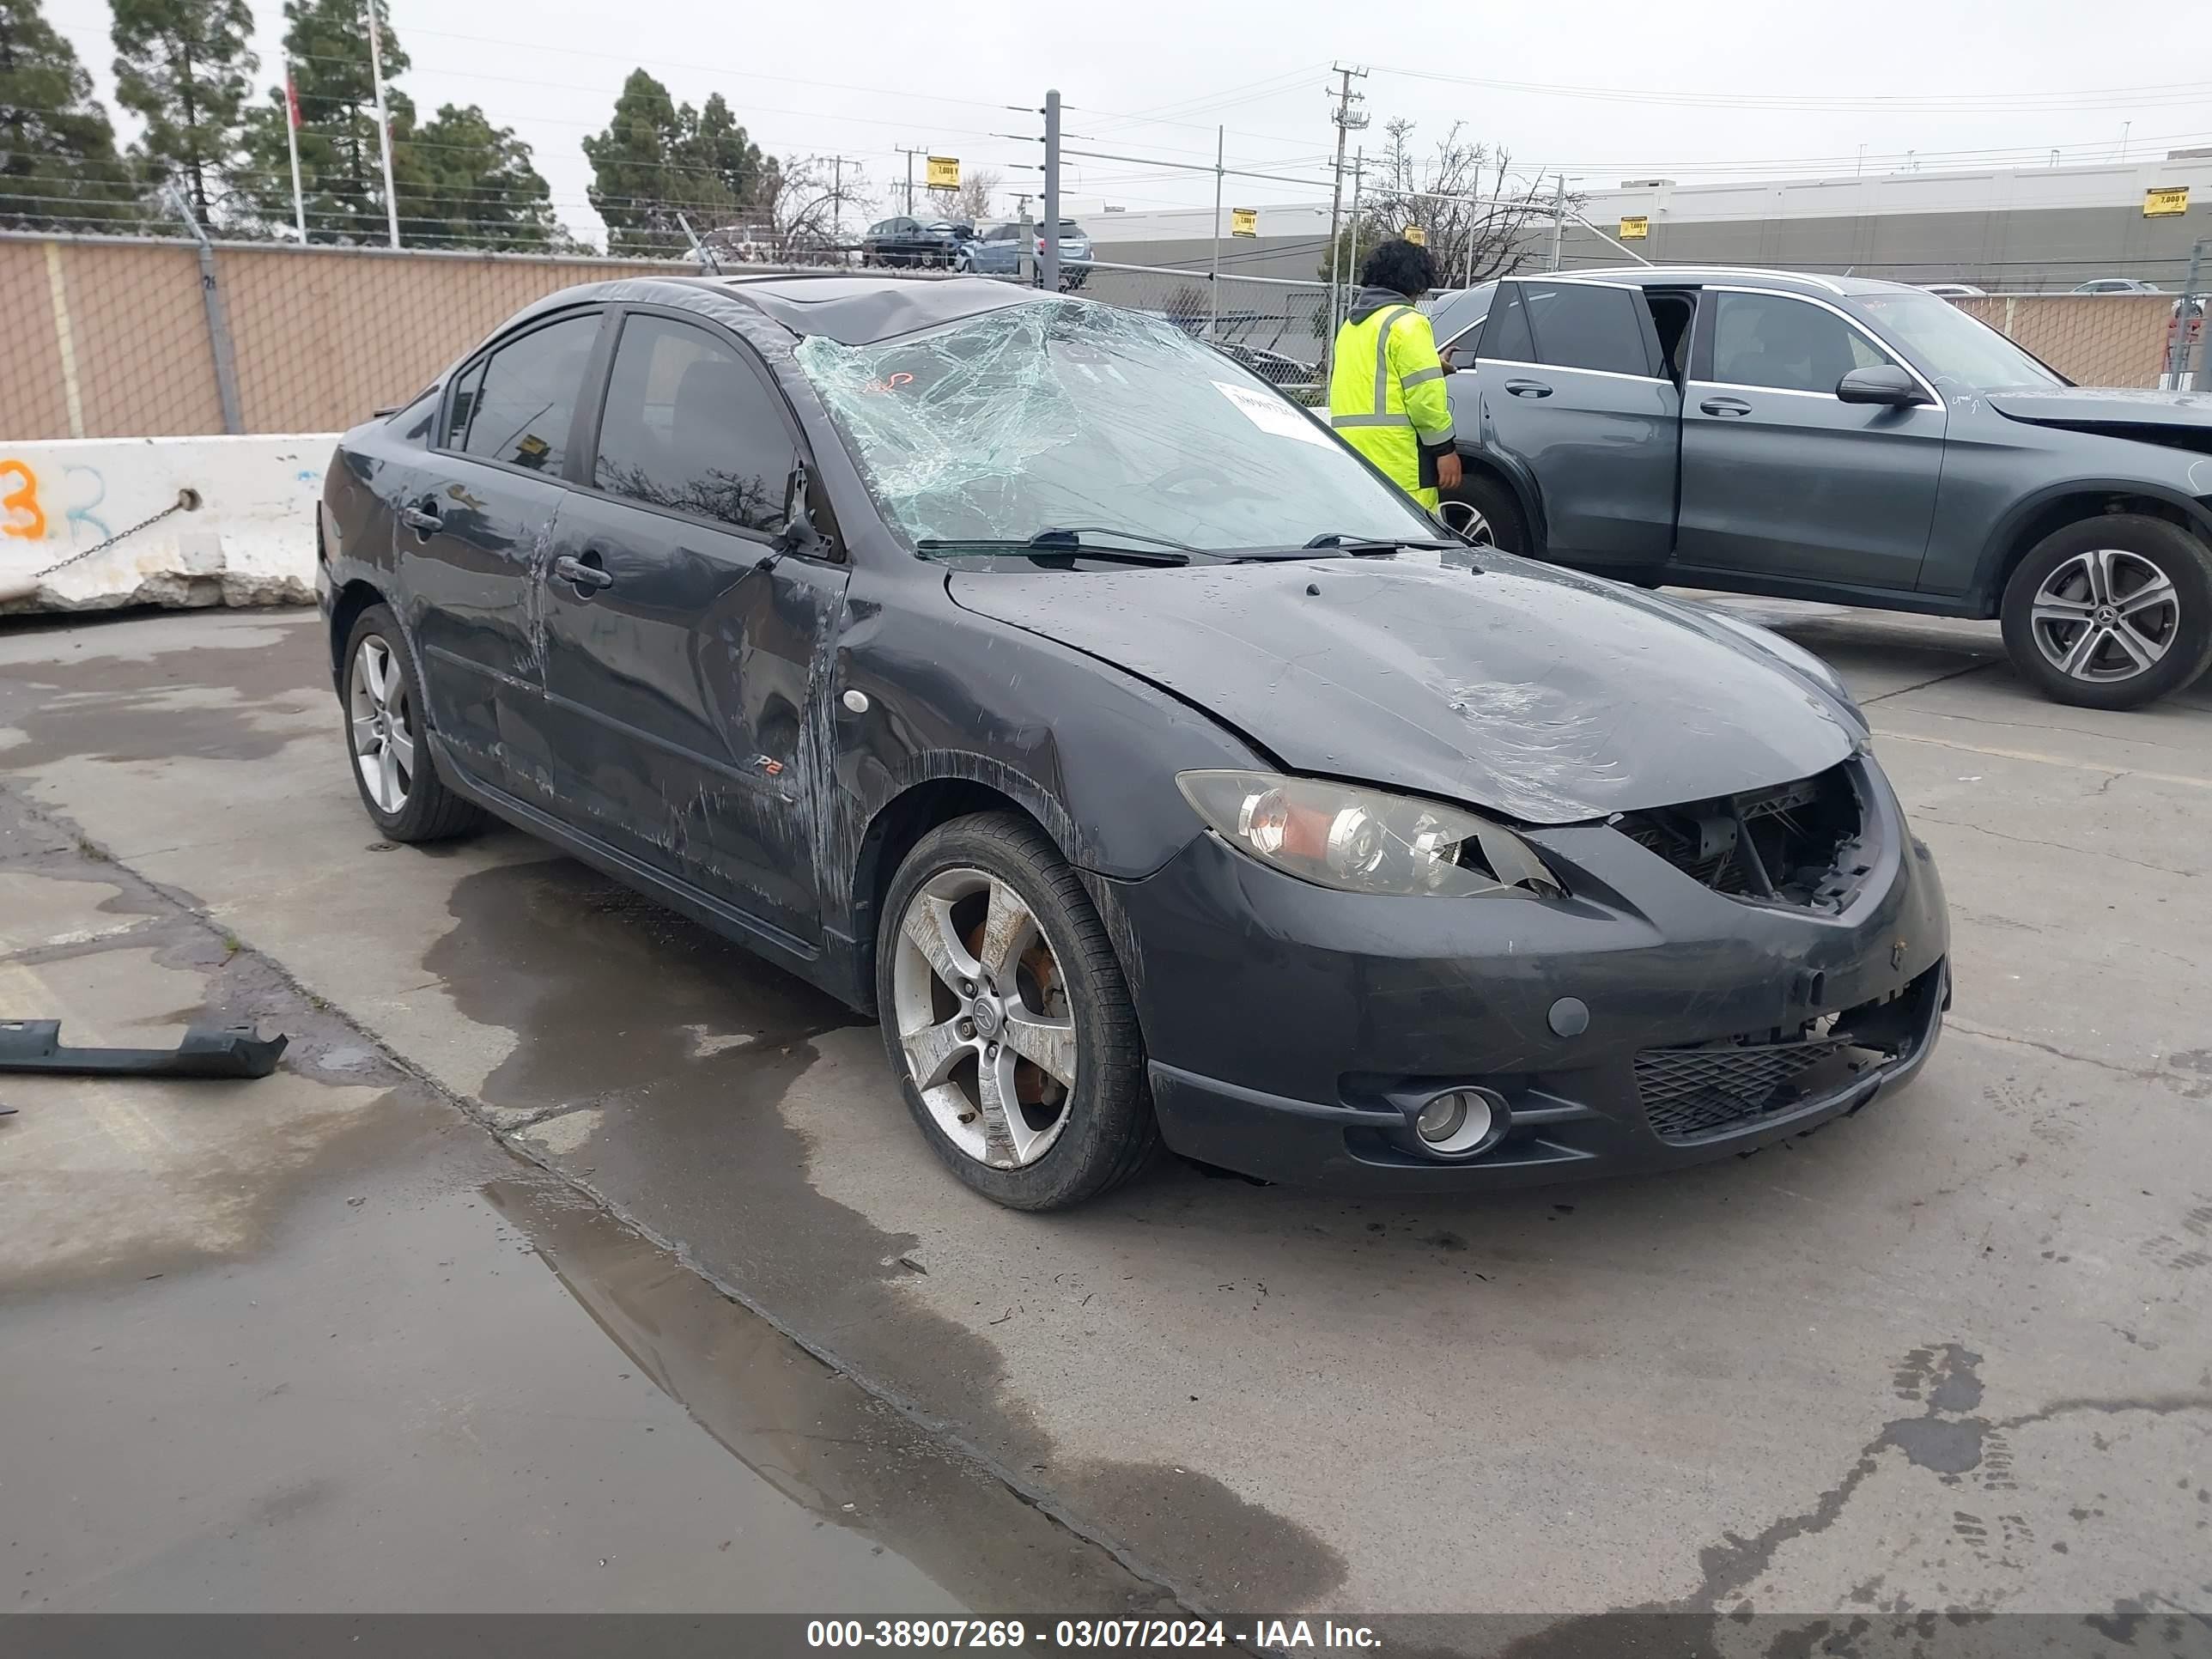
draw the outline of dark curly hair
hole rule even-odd
[[[1400,238],[1383,241],[1372,249],[1363,262],[1358,278],[1361,286],[1382,288],[1414,297],[1435,287],[1437,280],[1434,261],[1425,247]]]

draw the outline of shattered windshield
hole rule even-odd
[[[1323,532],[1383,539],[1433,538],[1437,529],[1404,495],[1370,473],[1308,415],[1235,364],[1167,323],[1085,301],[1049,299],[1000,308],[924,334],[862,347],[810,336],[795,355],[841,428],[884,517],[910,541],[1020,541],[1055,526],[1098,526],[1205,551],[1299,545]]]

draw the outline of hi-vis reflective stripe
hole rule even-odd
[[[1411,416],[1402,412],[1365,415],[1332,415],[1330,421],[1331,427],[1335,428],[1352,428],[1411,427]]]
[[[1401,383],[1407,387],[1444,378],[1445,371],[1441,366],[1413,371],[1404,376]]]
[[[1389,368],[1388,348],[1391,330],[1401,318],[1413,313],[1413,307],[1401,306],[1386,310],[1378,321],[1376,335],[1376,361],[1372,410],[1379,413],[1388,409]]]

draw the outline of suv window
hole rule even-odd
[[[1652,370],[1638,313],[1638,296],[1626,289],[1574,283],[1531,283],[1521,284],[1523,302],[1534,332],[1538,362],[1561,368],[1595,370],[1638,376],[1650,376]]]
[[[560,474],[568,446],[573,414],[602,318],[594,313],[572,317],[532,330],[492,351],[483,362],[466,373],[456,391],[449,442],[467,454],[553,476]]]
[[[757,374],[730,348],[700,328],[665,318],[635,314],[626,319],[616,352],[594,458],[592,481],[599,489],[642,503],[758,532],[780,527],[797,452],[773,398]]]
[[[1497,300],[1489,313],[1478,350],[1479,356],[1509,362],[1534,362],[1534,349],[1518,283],[1500,284]]]
[[[982,240],[994,242],[1011,241],[1018,240],[1019,234],[1018,226],[1009,224],[993,228]]]
[[[1844,375],[1856,368],[1893,364],[1895,360],[1841,318],[1822,307],[1786,295],[1721,292],[1715,295],[1711,380],[1724,384],[1832,394]]]

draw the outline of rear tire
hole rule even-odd
[[[2015,671],[2046,696],[2063,704],[2111,710],[2132,709],[2190,685],[2212,665],[2212,551],[2201,538],[2166,520],[2141,514],[2118,513],[2063,526],[2033,548],[2007,583],[2001,610],[2004,641]]]
[[[347,640],[339,694],[349,768],[365,809],[386,841],[415,844],[450,838],[478,830],[487,819],[482,810],[450,789],[438,774],[431,749],[421,689],[397,618],[387,605],[371,605],[357,618]]]
[[[1447,524],[1503,552],[1526,555],[1530,550],[1528,532],[1520,506],[1511,489],[1492,474],[1468,467],[1461,488],[1445,497],[1441,508]]]
[[[961,1181],[996,1202],[1021,1211],[1046,1211],[1079,1205],[1131,1177],[1153,1157],[1159,1143],[1138,1020],[1120,963],[1076,872],[1031,822],[1009,811],[960,817],[928,833],[902,862],[886,897],[876,949],[876,995],[888,1059],[912,1115],[933,1150]],[[1064,1045],[1054,1061],[1071,1075],[1066,1085],[1028,1055],[1043,1030]],[[985,1093],[985,1065],[1005,1054],[995,1092]],[[998,1115],[1007,1099],[1022,1115],[1017,1136]],[[1010,919],[1000,934],[1012,944],[994,951],[993,924],[1001,913]],[[970,1004],[963,983],[986,993]]]

